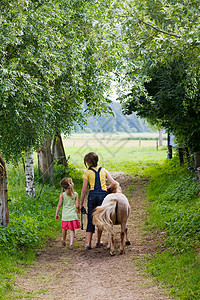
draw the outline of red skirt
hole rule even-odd
[[[80,220],[74,220],[72,221],[61,221],[61,228],[65,230],[70,230],[77,229],[81,228],[79,221]]]

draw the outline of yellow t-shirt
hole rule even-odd
[[[89,181],[90,186],[90,190],[94,190],[95,180],[95,172],[91,170],[87,169],[89,170],[86,170],[83,176],[83,178]],[[100,171],[100,178],[101,186],[102,190],[107,191],[106,182],[106,180],[108,172],[105,168],[102,168]],[[94,171],[99,171],[97,170],[101,167],[97,166],[97,167],[92,167],[92,169],[96,170]]]

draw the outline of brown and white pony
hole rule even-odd
[[[110,251],[110,255],[115,255],[114,240],[114,234],[113,225],[121,225],[121,233],[120,254],[125,253],[124,244],[124,236],[126,236],[126,245],[130,245],[130,241],[128,240],[127,233],[127,220],[130,214],[130,206],[127,198],[122,192],[120,187],[118,183],[116,184],[111,184],[107,189],[109,194],[105,197],[101,205],[97,207],[93,213],[93,224],[99,227],[99,228],[108,232],[110,237],[110,246],[109,244]]]

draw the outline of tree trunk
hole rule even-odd
[[[194,152],[194,168],[195,170],[200,167],[200,152]]]
[[[57,133],[54,138],[53,141],[52,145],[52,149],[53,157],[58,160],[58,163],[64,165],[66,168],[68,165],[68,163],[67,162],[65,153],[63,144],[62,140],[61,135]]]
[[[40,175],[46,182],[52,181],[53,179],[53,156],[51,153],[51,141],[50,139],[45,141],[40,150],[36,151],[38,152],[38,167]]]
[[[186,156],[187,166],[189,169],[190,165],[190,158],[189,151],[188,147],[185,147],[185,152]]]
[[[159,146],[162,146],[163,144],[162,130],[163,129],[159,129]]]
[[[7,179],[6,164],[0,152],[0,226],[7,226],[7,225],[9,222],[9,217],[8,202],[7,183]]]
[[[183,152],[183,148],[178,148],[179,162],[179,163],[181,167],[184,163]]]
[[[170,144],[170,135],[168,132],[168,156],[166,156],[170,159],[172,159],[172,146]]]
[[[34,173],[33,156],[32,149],[29,150],[31,151],[26,152],[25,157],[25,178],[26,194],[30,197],[35,197],[35,190]]]
[[[194,167],[196,176],[200,183],[200,152],[194,152]]]

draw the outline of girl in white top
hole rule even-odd
[[[77,214],[77,211],[79,211],[79,204],[78,193],[74,192],[74,188],[73,190],[74,184],[72,178],[66,177],[68,178],[63,178],[61,181],[62,192],[60,195],[60,199],[57,207],[55,219],[58,221],[59,217],[58,213],[61,207],[61,206],[63,202],[62,216],[61,223],[61,227],[63,230],[62,238],[62,242],[63,246],[66,246],[66,240],[67,230],[71,231],[70,232],[70,246],[72,249],[75,235],[75,229],[81,228],[80,227],[80,225]],[[75,204],[76,202],[76,206],[75,208]]]

